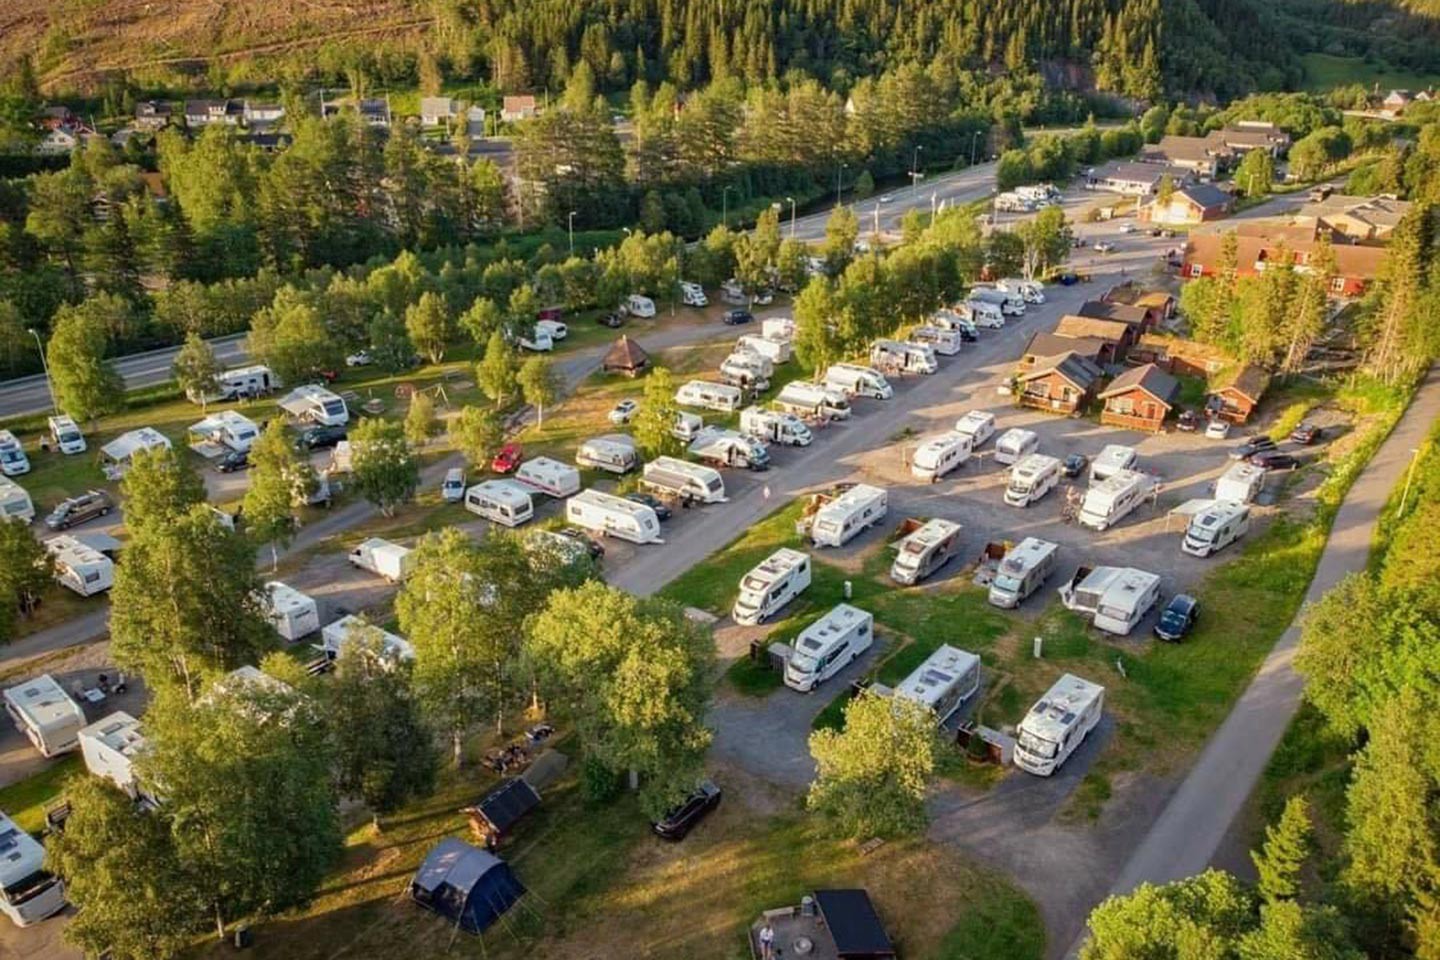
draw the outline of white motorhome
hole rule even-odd
[[[535,324],[536,333],[549,337],[552,343],[566,339],[568,335],[568,327],[562,320],[541,318],[537,320]]]
[[[6,710],[18,731],[25,735],[40,753],[46,757],[53,757],[79,748],[78,733],[86,724],[85,713],[50,674],[43,675],[4,690],[3,695]]]
[[[1000,307],[995,304],[981,300],[970,299],[964,302],[960,307],[961,315],[966,317],[972,324],[979,328],[998,329],[1005,327],[1005,316]]]
[[[1266,472],[1264,468],[1254,464],[1240,462],[1232,465],[1217,479],[1214,493],[1215,499],[1243,503],[1251,503],[1264,488]]]
[[[40,842],[17,826],[6,814],[0,812],[0,910],[18,927],[26,927],[60,912],[66,905],[64,883],[44,869],[45,851]]]
[[[726,499],[723,477],[714,468],[667,456],[660,456],[646,463],[643,468],[641,486],[661,496],[669,496],[697,503],[724,503]]]
[[[1054,571],[1059,546],[1054,543],[1029,536],[1009,551],[1001,561],[989,589],[988,600],[992,605],[1007,609],[1016,608],[1039,589]]]
[[[17,476],[30,472],[31,466],[21,443],[9,429],[0,429],[0,472],[5,476]]]
[[[757,392],[767,390],[771,384],[769,378],[773,370],[770,361],[758,354],[747,351],[737,350],[726,357],[720,364],[719,371],[723,383],[733,386]]]
[[[71,417],[61,415],[49,417],[47,423],[51,441],[62,454],[71,455],[81,453],[87,449],[87,445],[83,435]]]
[[[146,743],[138,719],[123,711],[117,711],[79,730],[78,739],[83,759],[88,772],[98,777],[108,779],[133,799],[141,799],[142,793],[136,782],[133,761]]]
[[[533,498],[527,486],[514,480],[490,479],[467,488],[464,500],[466,510],[491,521],[509,527],[516,527],[534,518]]]
[[[233,400],[265,395],[282,386],[281,380],[265,365],[249,365],[223,371],[216,378],[218,398],[222,400]],[[190,395],[191,402],[199,402],[199,398]]]
[[[93,596],[111,588],[114,582],[114,564],[110,557],[74,536],[60,535],[45,542],[46,549],[50,554],[54,563],[56,581],[83,597]]]
[[[878,371],[870,367],[847,363],[839,363],[830,365],[825,374],[825,385],[842,391],[849,397],[863,396],[881,400],[890,399],[893,395],[893,389],[884,376]]]
[[[760,471],[767,470],[771,464],[767,446],[755,437],[735,431],[708,427],[688,446],[688,453],[705,463],[732,468]]]
[[[977,655],[943,643],[894,689],[894,697],[913,701],[930,709],[935,715],[937,723],[943,726],[959,707],[980,688],[981,662]]]
[[[319,629],[319,612],[317,600],[279,581],[269,581],[264,584],[262,602],[266,618],[281,637],[290,642],[295,642]]]
[[[1105,690],[1102,686],[1067,673],[1061,677],[1029,711],[1019,726],[1014,757],[1016,765],[1027,772],[1040,776],[1050,776],[1069,758],[1098,723],[1103,711]]]
[[[332,660],[339,659],[351,637],[351,633],[363,629],[367,625],[363,619],[354,615],[348,615],[327,625],[322,629],[320,649]],[[402,637],[370,624],[370,628],[379,631],[382,643],[382,655],[396,660],[413,660],[415,656],[414,646]]]
[[[885,489],[863,484],[858,484],[820,508],[813,517],[810,530],[812,542],[817,546],[842,546],[859,533],[882,520],[888,510],[888,495]]]
[[[1080,524],[1096,531],[1103,531],[1117,524],[1155,492],[1155,479],[1149,475],[1132,470],[1122,470],[1089,487],[1084,496],[1078,518]]]
[[[744,400],[744,391],[732,385],[701,380],[691,380],[680,387],[674,399],[680,405],[703,408],[723,413],[731,413],[739,409]]]
[[[348,560],[352,565],[376,574],[393,583],[401,582],[410,574],[414,562],[412,550],[381,538],[369,538],[361,543],[349,553]]]
[[[1068,583],[1058,590],[1065,608],[1083,615],[1092,615],[1094,627],[1117,636],[1126,636],[1159,599],[1161,579],[1158,575],[1134,568],[1099,566],[1092,569],[1081,567]]]
[[[933,348],[923,343],[912,343],[888,339],[881,339],[872,344],[870,356],[871,363],[877,367],[900,372],[927,375],[937,372],[938,366]]]
[[[976,410],[968,412],[957,420],[954,427],[955,431],[971,437],[971,445],[973,450],[978,448],[994,435],[996,418],[992,412]]]
[[[890,571],[891,579],[903,585],[912,585],[918,583],[942,567],[952,558],[959,547],[961,528],[959,524],[939,517],[928,521],[897,543],[897,555]]]
[[[940,355],[951,356],[959,354],[963,348],[963,340],[958,330],[926,325],[916,328],[909,334],[909,339],[912,344],[928,346],[933,352]]]
[[[1025,312],[1025,301],[1020,295],[994,287],[976,287],[971,290],[969,296],[969,302],[989,303],[999,308],[1002,314],[1006,316],[1022,316]]]
[[[1089,482],[1093,484],[1124,470],[1130,470],[1138,460],[1135,448],[1117,444],[1109,444],[1104,447],[1092,463],[1089,475]]]
[[[802,631],[793,645],[793,651],[785,667],[784,678],[786,685],[800,692],[810,692],[821,683],[838,673],[871,647],[874,639],[873,617],[870,613],[842,602],[818,621]]]
[[[1001,435],[996,442],[994,456],[996,462],[1002,464],[1014,464],[1038,449],[1039,438],[1036,432],[1021,428],[1011,428]]]
[[[133,458],[137,453],[160,449],[172,449],[171,441],[163,434],[153,428],[144,427],[122,434],[101,447],[102,460],[114,473],[122,473],[127,470]]]
[[[703,419],[699,415],[685,411],[676,411],[675,418],[671,431],[671,435],[687,443],[695,438],[705,426]]]
[[[202,453],[221,447],[231,451],[248,452],[260,435],[260,428],[254,421],[235,410],[218,410],[187,428],[191,447]]]
[[[776,365],[788,362],[793,357],[793,344],[789,338],[772,337],[768,335],[759,336],[748,334],[737,338],[737,349],[754,353],[764,357]]]
[[[916,448],[911,461],[911,473],[918,479],[928,482],[936,482],[949,472],[963,465],[970,457],[972,450],[972,439],[970,435],[956,431],[949,431],[925,440]]]
[[[1040,500],[1059,483],[1062,472],[1062,462],[1056,457],[1031,452],[1012,467],[1004,496],[1004,502],[1009,506],[1026,507]]]
[[[809,555],[793,549],[781,548],[742,577],[737,598],[732,609],[732,617],[738,625],[758,625],[773,615],[806,589],[811,584],[811,567]]]
[[[813,440],[813,435],[809,427],[792,413],[768,410],[753,405],[741,411],[739,426],[741,431],[766,442],[797,446],[808,446]]]
[[[646,505],[587,488],[566,501],[566,521],[589,530],[639,544],[662,543],[659,520],[654,510]]]
[[[978,330],[974,321],[967,315],[969,311],[964,311],[949,309],[941,309],[931,316],[928,326],[933,328],[958,334],[963,342],[967,337],[972,340],[978,337]]]
[[[740,306],[748,305],[749,300],[744,291],[742,284],[735,277],[721,283],[721,291],[722,299],[727,303]]]
[[[533,326],[522,330],[514,335],[514,341],[521,349],[533,352],[551,352],[554,348],[554,340],[548,328],[542,327],[538,322]]]
[[[1042,304],[1046,302],[1043,285],[1037,281],[1018,279],[1002,279],[995,284],[998,289],[1020,296],[1026,304]]]
[[[852,409],[848,398],[843,391],[830,389],[824,385],[806,381],[792,381],[783,387],[775,401],[781,409],[797,415],[822,419],[841,420],[850,418]]]
[[[574,460],[579,466],[602,470],[619,475],[626,473],[637,465],[638,457],[633,439],[625,434],[610,434],[587,440],[578,447]]]
[[[279,401],[279,407],[299,421],[326,426],[342,426],[349,422],[349,411],[343,398],[319,384],[306,384],[295,388]]]
[[[523,462],[514,475],[515,480],[528,487],[554,498],[563,498],[578,492],[581,486],[579,469],[560,461],[546,457],[535,457]]]
[[[682,302],[685,306],[702,307],[708,306],[708,298],[703,288],[700,284],[682,280],[679,284]]]
[[[794,320],[788,317],[772,317],[761,320],[761,334],[763,338],[770,340],[777,340],[792,341],[796,331],[796,326]]]
[[[1192,517],[1182,541],[1182,549],[1185,553],[1199,557],[1208,557],[1234,542],[1248,532],[1250,524],[1250,507],[1246,504],[1233,501],[1216,501]]]
[[[32,498],[23,487],[7,478],[0,476],[0,520],[17,520],[28,524],[34,520],[35,510]]]
[[[640,318],[650,318],[655,316],[656,312],[655,304],[651,298],[637,294],[631,294],[623,301],[622,306],[627,313]]]

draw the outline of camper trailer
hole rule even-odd
[[[685,306],[702,307],[708,306],[708,298],[701,284],[681,280],[679,284],[682,302]]]
[[[793,356],[793,345],[789,337],[773,337],[768,334],[760,336],[746,334],[737,339],[737,349],[754,353],[764,357],[775,365],[787,363]]]
[[[0,910],[18,927],[26,927],[60,912],[66,905],[64,883],[44,869],[45,851],[41,843],[27,832],[21,829],[5,813],[0,813]]]
[[[350,639],[352,631],[363,629],[365,621],[355,615],[348,615],[327,625],[321,630],[321,643],[320,647],[329,659],[336,660],[342,655],[345,647]],[[384,656],[397,660],[414,660],[415,654],[413,646],[405,639],[371,624],[370,628],[379,631],[382,642],[382,652]]]
[[[958,355],[963,349],[963,340],[958,330],[946,329],[936,326],[921,326],[912,331],[909,336],[910,343],[927,346],[936,354],[950,356]]]
[[[1103,531],[1117,524],[1155,492],[1155,481],[1153,477],[1133,470],[1122,470],[1089,487],[1085,494],[1078,518],[1080,524],[1096,531]]]
[[[1092,463],[1089,475],[1089,482],[1093,484],[1106,479],[1123,470],[1130,470],[1137,461],[1137,453],[1133,447],[1116,444],[1109,444],[1104,447]]]
[[[1039,439],[1034,431],[1021,428],[1011,428],[999,437],[995,446],[994,458],[997,463],[1010,465],[1017,463],[1026,456],[1037,451]]]
[[[823,506],[813,517],[810,532],[812,542],[817,546],[842,546],[859,533],[882,520],[886,514],[888,506],[888,495],[885,489],[859,483]]]
[[[36,514],[33,502],[29,494],[23,487],[7,478],[0,476],[0,521],[15,520],[28,524],[34,520]]]
[[[1027,507],[1041,499],[1058,484],[1062,473],[1061,462],[1058,458],[1031,452],[1012,467],[1003,502],[1010,506]]]
[[[687,443],[694,439],[704,427],[704,421],[699,415],[685,411],[676,411],[674,422],[671,429],[672,436]]]
[[[380,538],[371,538],[364,541],[350,552],[348,559],[352,565],[376,574],[393,583],[401,582],[408,576],[413,566],[413,555],[410,549]]]
[[[725,467],[760,471],[767,470],[771,464],[767,446],[755,437],[730,430],[708,427],[688,447],[689,454],[708,464]]]
[[[972,451],[978,448],[995,434],[995,415],[987,411],[970,411],[957,420],[954,427],[955,431],[970,436]]]
[[[578,492],[581,486],[579,469],[570,465],[547,457],[535,457],[523,462],[515,473],[515,480],[530,488],[555,498],[563,498]]]
[[[1083,615],[1092,615],[1095,628],[1119,636],[1126,636],[1159,599],[1160,579],[1158,575],[1133,568],[1100,566],[1092,568],[1081,567],[1068,583],[1058,590],[1065,608]]]
[[[579,466],[597,469],[620,475],[629,471],[637,465],[638,458],[633,440],[628,435],[618,434],[611,434],[590,439],[581,444],[577,450],[575,460]]]
[[[870,356],[871,363],[880,368],[900,372],[926,375],[936,373],[938,368],[934,350],[929,345],[886,339],[881,339],[872,344]]]
[[[271,581],[264,584],[263,606],[266,618],[281,637],[290,642],[294,642],[320,629],[318,603],[311,597],[279,581]]]
[[[1250,525],[1250,507],[1246,504],[1233,501],[1216,501],[1191,518],[1182,542],[1182,549],[1185,553],[1199,557],[1208,557],[1234,542],[1247,533]]]
[[[809,427],[794,414],[769,410],[753,405],[742,410],[739,423],[741,431],[764,442],[795,446],[807,446],[813,441],[813,435]]]
[[[698,380],[690,380],[677,391],[675,399],[679,405],[697,407],[723,413],[731,413],[739,409],[744,399],[744,393],[740,388],[727,384]]]
[[[302,423],[309,423],[322,426],[343,426],[349,422],[349,412],[344,399],[321,385],[307,384],[295,388],[279,401],[279,407]]]
[[[534,518],[533,498],[527,486],[515,480],[501,479],[491,479],[471,486],[466,491],[464,505],[468,511],[491,521],[507,527],[516,527]]]
[[[217,455],[224,450],[240,452],[248,452],[260,435],[260,428],[254,421],[234,410],[219,410],[207,416],[201,421],[190,426],[187,430],[191,447],[204,454],[223,448]]]
[[[792,341],[795,335],[796,327],[794,320],[788,317],[772,317],[761,320],[761,334],[764,339]]]
[[[85,766],[90,774],[109,780],[134,800],[141,799],[142,793],[136,782],[133,761],[146,742],[137,719],[123,711],[117,711],[79,730],[78,740]]]
[[[265,395],[282,386],[281,380],[266,365],[251,365],[222,371],[216,378],[218,400],[245,399]],[[192,394],[188,397],[194,402],[201,402]]]
[[[903,585],[913,585],[922,581],[945,565],[959,549],[961,528],[959,524],[939,517],[928,521],[898,542],[896,558],[890,571],[891,579]]]
[[[111,588],[114,582],[114,564],[111,558],[78,538],[68,535],[59,535],[44,543],[54,562],[56,581],[83,597],[93,596]]]
[[[714,468],[667,456],[660,456],[644,465],[641,483],[642,487],[659,495],[696,503],[721,503],[727,501],[722,475]]]
[[[1232,465],[1218,478],[1214,493],[1215,499],[1240,503],[1251,503],[1264,488],[1266,470],[1262,467],[1251,463],[1240,462]]]
[[[1054,543],[1030,537],[1023,540],[1006,554],[1001,561],[989,589],[988,599],[991,604],[1006,609],[1016,608],[1039,589],[1053,572],[1057,560],[1058,546]]]
[[[849,419],[852,411],[849,401],[843,391],[833,390],[821,384],[803,381],[792,381],[784,386],[776,398],[776,404],[783,410],[797,415],[827,420],[838,420]]]
[[[744,291],[743,286],[738,279],[732,278],[721,283],[721,291],[722,299],[727,303],[738,306],[745,306],[749,304],[749,300]]]
[[[839,604],[818,621],[805,629],[797,638],[784,672],[784,683],[799,692],[810,692],[821,683],[832,677],[870,648],[874,640],[873,615],[848,604]]]
[[[723,383],[754,392],[760,392],[768,389],[770,385],[769,375],[773,370],[769,361],[757,354],[746,351],[736,351],[724,358],[718,370]]]
[[[890,399],[893,395],[893,388],[880,372],[870,367],[847,363],[838,363],[832,365],[826,370],[825,386],[841,390],[849,397],[868,397],[881,400]]]
[[[158,449],[171,449],[171,442],[166,436],[153,428],[144,427],[122,434],[101,447],[102,461],[111,473],[123,474],[128,468],[135,454]]]
[[[71,417],[62,415],[49,417],[47,422],[49,434],[52,443],[62,454],[71,455],[81,453],[87,449],[87,445],[83,435]]]
[[[9,429],[0,429],[0,472],[5,476],[18,476],[29,472],[31,468],[28,458],[21,443]]]
[[[646,505],[587,488],[566,501],[566,518],[568,522],[603,535],[616,537],[638,544],[663,543],[660,534],[660,523],[654,510]]]
[[[725,366],[728,362],[733,370],[750,374],[756,379],[767,380],[774,373],[775,363],[770,357],[747,346],[743,341],[727,356],[726,361],[722,363],[722,373]]]
[[[651,298],[637,294],[631,294],[621,303],[624,311],[637,318],[651,318],[655,316],[656,312],[655,304]]]
[[[79,748],[78,733],[87,723],[82,709],[48,673],[4,690],[3,696],[5,707],[17,729],[26,736],[44,757],[53,757]]]
[[[533,352],[551,352],[554,348],[554,341],[549,328],[538,323],[533,326],[522,330],[514,335],[514,341],[521,349]]]
[[[1022,316],[1025,312],[1025,300],[1018,294],[994,287],[976,287],[971,290],[968,299],[971,303],[977,302],[991,304],[997,307],[1004,316]]]
[[[916,448],[911,461],[911,472],[917,479],[928,482],[936,482],[949,472],[963,465],[971,456],[972,438],[967,434],[954,431],[949,431],[925,440]]]
[[[910,700],[929,708],[935,715],[937,723],[943,726],[961,705],[979,689],[982,662],[977,655],[943,643],[894,689],[894,697]]]
[[[1027,772],[1040,776],[1050,776],[1069,758],[1098,723],[1103,711],[1105,689],[1101,686],[1070,674],[1064,674],[1029,711],[1019,726],[1014,758],[1016,765]]]
[[[738,625],[758,625],[775,614],[790,601],[807,589],[811,582],[811,567],[809,555],[803,552],[783,547],[742,577],[737,598],[732,609],[732,617]]]

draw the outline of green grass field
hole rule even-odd
[[[1305,74],[1305,89],[1318,92],[1341,86],[1359,84],[1368,88],[1378,84],[1382,90],[1403,89],[1417,90],[1440,84],[1440,75],[1416,73],[1402,68],[1395,68],[1383,63],[1371,63],[1360,57],[1346,57],[1316,52],[1311,52],[1301,56]]]

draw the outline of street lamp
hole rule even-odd
[[[50,377],[44,344],[37,330],[32,327],[27,330],[34,338],[37,344],[47,387],[52,404],[52,412],[58,415],[58,405],[55,398],[52,381]]]
[[[912,164],[910,174],[912,181],[912,196],[918,192],[918,182],[921,176],[920,169],[918,165],[918,153],[923,150],[923,145],[916,145],[912,153]]]
[[[734,188],[728,185],[723,188],[722,195],[722,222],[728,229],[728,193]]]
[[[785,197],[790,204],[791,208],[790,229],[790,237],[794,240],[796,229],[796,200],[792,197]]]
[[[982,135],[984,131],[975,131],[972,135],[972,143],[970,165],[975,166],[976,148],[978,144],[978,140]]]
[[[577,212],[572,210],[568,215],[567,222],[569,237],[569,252],[572,257],[574,254],[574,239],[573,222]]]
[[[848,166],[848,164],[841,162],[837,170],[836,205],[837,209],[841,204],[841,192],[843,176],[843,172]]]
[[[1403,518],[1405,507],[1413,478],[1414,469],[1420,453],[1420,448],[1416,447],[1411,450],[1411,459],[1407,473],[1406,482],[1396,514],[1396,519]]]

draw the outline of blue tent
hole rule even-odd
[[[416,902],[437,913],[467,932],[474,934],[482,933],[525,894],[525,889],[505,862],[492,854],[454,838],[445,838],[429,853],[412,880],[411,895]]]

